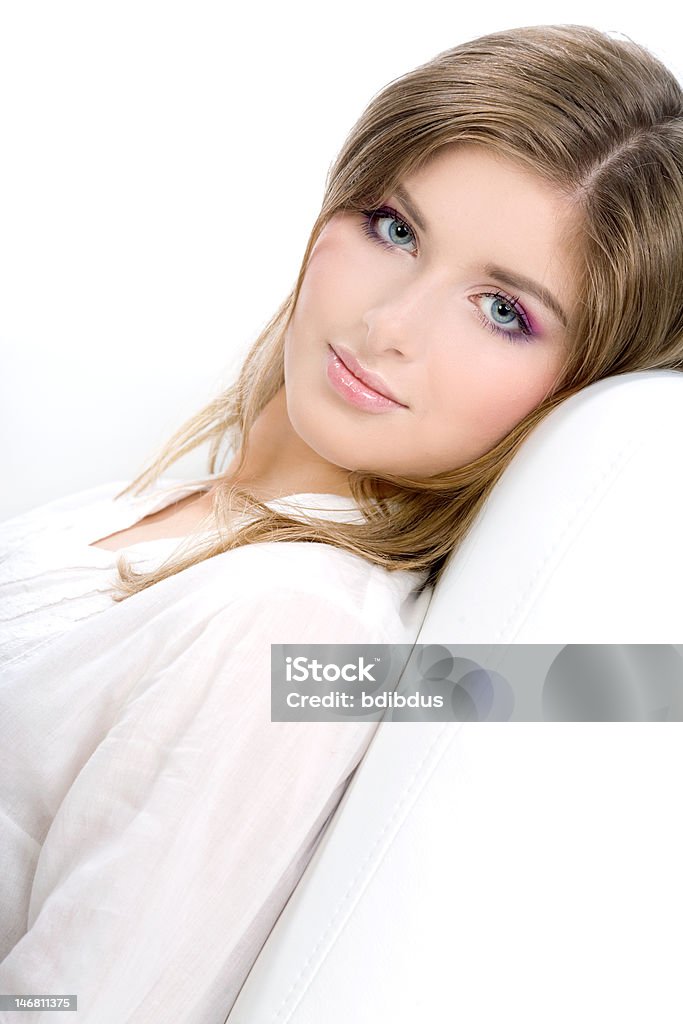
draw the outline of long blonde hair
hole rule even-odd
[[[403,178],[419,169],[444,146],[463,141],[483,145],[551,184],[576,209],[577,305],[567,327],[567,357],[552,392],[490,451],[465,466],[425,479],[351,471],[347,482],[365,521],[345,524],[314,517],[291,517],[259,501],[245,488],[219,480],[210,517],[218,532],[200,538],[191,533],[169,559],[151,572],[134,572],[122,556],[118,557],[118,601],[203,560],[240,545],[269,541],[323,542],[356,554],[391,571],[407,569],[425,573],[420,592],[438,581],[451,554],[459,547],[496,482],[534,427],[570,395],[603,377],[652,368],[683,369],[683,90],[673,74],[644,47],[584,25],[541,25],[501,31],[460,44],[388,84],[372,100],[353,127],[328,173],[322,208],[312,230],[295,286],[251,347],[235,383],[184,423],[147,467],[117,497],[146,490],[171,464],[209,440],[208,473],[221,473],[230,452],[239,454],[236,476],[242,467],[251,425],[284,384],[284,335],[294,310],[313,246],[327,222],[337,213],[377,207]],[[240,500],[249,516],[238,529],[226,525],[233,498]],[[390,486],[392,497],[388,502],[382,482]]]

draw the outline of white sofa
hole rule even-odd
[[[452,1021],[596,1024],[651,1021],[660,1024],[683,1020],[679,985],[683,899],[680,797],[683,762],[682,729],[673,723],[404,723],[383,721],[308,867],[267,941],[226,1021],[230,1024],[439,1024]],[[649,370],[602,380],[566,401],[538,427],[507,470],[434,594],[417,642],[455,644],[670,644],[683,639],[683,472],[683,373]]]

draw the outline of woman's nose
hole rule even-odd
[[[434,283],[417,279],[395,285],[389,293],[385,292],[369,304],[361,318],[367,331],[367,343],[378,349],[393,349],[411,357],[418,347],[423,348],[430,332],[434,328],[439,306]]]

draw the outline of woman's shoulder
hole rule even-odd
[[[328,594],[338,590],[360,596],[372,591],[378,594],[415,585],[417,577],[422,578],[422,574],[398,570],[393,572],[357,554],[329,543],[310,541],[264,541],[240,546],[223,553],[230,557],[230,572],[242,575],[243,592],[260,592],[277,588],[283,590],[293,589]]]
[[[300,620],[306,618],[306,609],[325,609],[328,615],[340,614],[402,642],[407,637],[413,640],[423,619],[429,599],[428,592],[416,597],[415,592],[424,579],[424,574],[403,570],[391,571],[349,551],[325,543],[292,541],[288,542],[263,542],[234,548],[193,566],[156,586],[169,586],[196,608],[198,599],[208,612],[250,606],[264,616],[290,605]]]
[[[391,570],[347,549],[321,541],[261,541],[232,548],[184,571],[176,584],[191,594],[201,591],[212,606],[226,600],[231,606],[251,602],[260,608],[280,608],[288,601],[304,615],[304,609],[318,605],[332,615],[335,611],[402,639],[406,630],[411,636],[415,631],[415,621],[421,623],[429,598],[429,593],[416,596],[415,592],[425,579],[427,573],[404,570]],[[268,503],[298,517],[298,513],[347,522],[363,522],[363,515],[353,500],[339,495],[299,494]],[[225,590],[229,580],[229,597]]]

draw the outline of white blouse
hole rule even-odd
[[[110,592],[118,553],[87,546],[206,486],[216,477],[197,482],[163,479],[143,495],[113,499],[128,481],[111,482],[46,504],[0,524],[0,993],[78,996],[78,1021],[89,1024],[223,1024],[266,938],[314,852],[377,728],[377,722],[271,722],[270,717],[270,643],[414,643],[429,602],[430,591],[414,595],[423,574],[388,571],[330,545],[300,542],[251,544],[208,559],[116,604]],[[336,495],[300,494],[268,503],[295,514],[298,507],[338,520],[363,521],[354,500]],[[137,565],[166,557],[179,540],[159,539],[128,546],[126,556]],[[74,1022],[70,1011],[28,1011],[21,1021]]]

